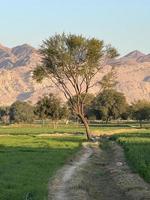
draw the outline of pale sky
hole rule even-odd
[[[56,33],[60,33],[64,32],[69,33],[82,34],[88,37],[96,37],[103,40],[107,43],[110,43],[117,48],[120,54],[125,54],[133,50],[139,50],[145,53],[150,53],[150,0],[0,0],[0,9],[1,7],[0,16],[0,43],[10,47],[22,44],[27,43],[37,48],[40,46],[43,40]]]

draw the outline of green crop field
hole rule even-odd
[[[1,126],[0,129],[0,200],[22,200],[20,199],[47,200],[48,184],[49,180],[61,166],[65,164],[67,160],[77,152],[85,138],[82,134],[78,135],[69,135],[63,134],[66,133],[83,133],[85,129],[81,126],[69,125],[65,125],[54,129],[54,128],[49,126],[29,125],[14,125],[10,126]],[[118,129],[114,127],[104,127],[101,131],[107,132],[105,131],[116,129]],[[92,127],[92,131],[97,130],[101,130],[99,126]],[[54,133],[62,133],[62,135],[52,134]]]
[[[0,200],[25,200],[29,199],[36,200],[47,200],[48,188],[48,183],[50,179],[60,167],[64,165],[80,148],[82,143],[86,137],[82,134],[68,135],[64,133],[84,133],[84,127],[81,125],[61,125],[54,129],[53,127],[47,125],[43,126],[39,125],[14,125],[10,126],[1,126],[0,129]],[[150,149],[150,130],[135,129],[126,125],[113,125],[109,124],[108,126],[100,124],[91,125],[91,132],[99,135],[104,134],[116,134],[115,139],[123,145],[128,160],[133,169],[137,171],[148,181],[150,181],[150,159],[149,155]],[[56,133],[62,133],[61,135]]]
[[[57,136],[45,137],[27,136],[1,136],[0,139],[0,200],[24,200],[29,199],[38,200],[47,199],[48,183],[49,179],[56,171],[61,166],[65,163],[67,159],[75,153],[80,147],[83,137],[81,136],[63,136],[55,137]]]
[[[23,124],[19,125],[18,123],[18,125],[0,126],[0,135],[36,135],[43,134],[62,133],[84,133],[85,131],[85,130],[82,124],[76,125],[77,124],[69,125],[58,125],[58,127],[54,129],[52,125],[47,125],[47,124],[43,126],[41,125],[27,124]],[[121,129],[125,129],[130,128],[130,129],[132,128],[125,124],[113,125],[115,124],[104,125],[106,124],[91,124],[90,126],[92,133],[95,132],[103,132],[107,133],[109,131],[118,130],[118,128]]]
[[[124,147],[125,153],[127,160],[133,171],[138,172],[146,181],[150,183],[150,130],[138,130],[133,133],[129,133],[117,135],[114,135],[113,138],[114,138]]]

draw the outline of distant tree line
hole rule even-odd
[[[150,102],[144,100],[140,100],[130,105],[127,102],[125,97],[123,93],[119,92],[114,89],[110,88],[106,88],[100,92],[95,96],[91,94],[86,95],[84,109],[84,115],[87,120],[101,120],[107,123],[112,120],[116,120],[120,119],[125,120],[137,120],[142,128],[142,122],[150,120]],[[74,114],[70,108],[70,101],[63,103],[60,98],[53,94],[48,94],[50,95],[45,96],[38,101],[35,105],[32,105],[28,102],[24,102],[18,101],[14,102],[11,106],[7,107],[0,107],[0,118],[1,122],[5,124],[14,123],[32,123],[36,120],[40,120],[44,123],[45,120],[50,120],[54,122],[54,126],[56,126],[57,122],[63,119],[67,120],[75,118]],[[76,101],[77,97],[75,95],[72,101]]]
[[[60,98],[53,94],[48,94],[50,95],[45,96],[38,101],[35,105],[30,104],[32,103],[19,101],[14,102],[11,106],[7,107],[0,107],[0,121],[6,124],[13,123],[31,123],[35,120],[42,120],[44,123],[44,120],[49,119],[53,121],[53,122],[57,122],[59,120],[64,119],[68,119],[69,111],[66,105],[61,102]]]
[[[135,103],[129,104],[131,105],[128,104],[124,95],[124,94],[113,89],[109,89],[111,90],[106,90],[94,97],[90,107],[88,107],[87,111],[87,115],[89,119],[95,119],[104,121],[107,123],[112,120],[119,120],[117,119],[126,120],[137,120],[140,124],[141,128],[144,121],[149,121],[150,119],[150,102],[145,100],[140,100]]]

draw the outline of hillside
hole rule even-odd
[[[44,80],[41,84],[36,83],[32,78],[32,72],[35,67],[39,64],[41,59],[39,52],[28,44],[24,44],[13,48],[8,48],[0,45],[0,92],[0,105],[9,105],[13,102],[17,100],[30,101],[34,103],[42,96],[51,92],[59,93],[63,99],[63,94],[61,94],[48,80]],[[119,83],[117,87],[118,91],[124,92],[127,98],[128,102],[132,102],[141,99],[150,99],[150,54],[146,55],[138,51],[134,51],[123,57],[116,60],[111,61],[108,65],[103,68],[103,73],[96,76],[96,80],[100,80],[101,77],[111,69],[111,66],[115,66],[117,77]],[[93,93],[97,93],[99,90],[98,86],[90,91]]]

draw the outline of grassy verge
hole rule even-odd
[[[140,130],[133,133],[129,133],[117,135],[115,135],[112,137],[118,141],[123,147],[125,151],[125,153],[127,160],[133,171],[138,172],[146,181],[150,183],[150,130]]]
[[[0,200],[24,200],[28,199],[37,200],[47,200],[48,184],[49,179],[56,171],[56,170],[62,166],[70,156],[74,154],[80,147],[81,142],[83,141],[83,137],[79,136],[71,136],[55,137],[57,136],[45,137],[27,136],[4,136],[0,138]]]

